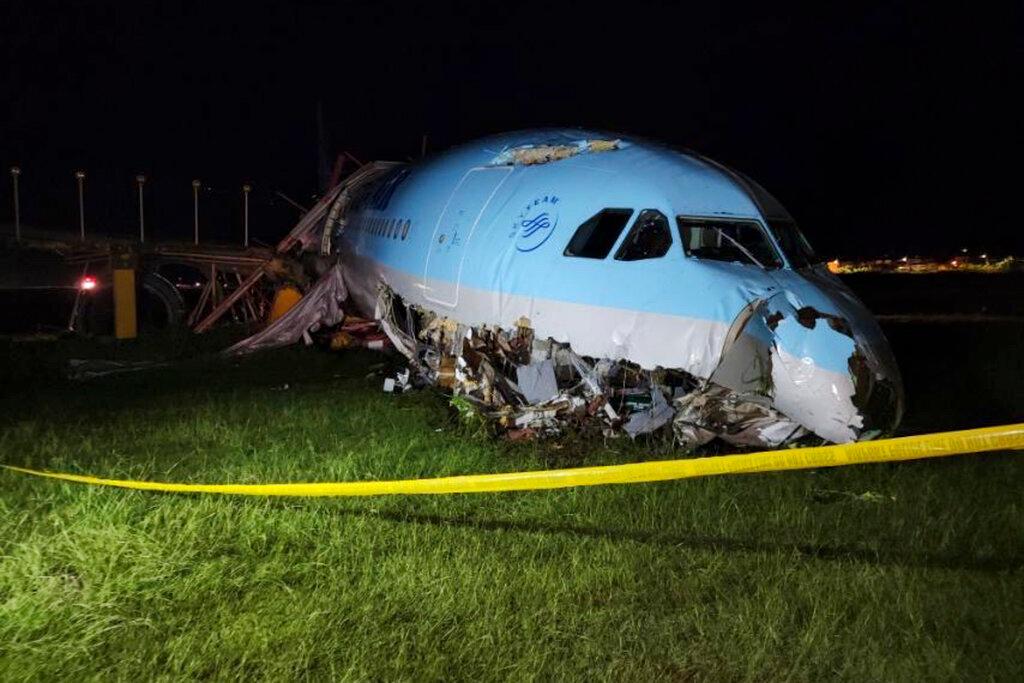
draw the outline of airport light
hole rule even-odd
[[[249,244],[249,194],[252,188],[248,182],[242,185],[243,197],[243,212],[244,234],[244,247],[248,248]]]
[[[15,234],[16,240],[20,241],[21,234],[20,223],[20,212],[19,187],[18,180],[22,170],[17,166],[11,166],[10,173],[12,178],[13,192],[13,202],[15,229]]]
[[[74,175],[77,181],[79,210],[80,234],[80,238],[83,242],[85,238],[84,205],[84,180],[86,176],[85,172],[81,170],[77,170]]]
[[[79,283],[79,289],[83,291],[92,291],[96,289],[98,285],[98,282],[96,278],[92,276],[84,276]]]
[[[201,181],[195,178],[192,182],[194,202],[194,244],[199,245],[199,215],[198,202],[199,190],[201,186]]]
[[[144,243],[144,205],[143,186],[146,180],[145,174],[139,174],[134,178],[137,184],[138,194],[139,216],[139,231],[140,243]]]

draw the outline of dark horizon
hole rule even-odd
[[[156,238],[187,239],[191,234],[191,179],[200,178],[208,188],[201,205],[205,236],[220,240],[240,237],[240,184],[252,181],[252,235],[269,243],[287,230],[297,213],[272,193],[277,189],[304,203],[317,191],[318,141],[316,108],[322,102],[330,154],[348,150],[363,160],[418,158],[422,134],[428,134],[431,152],[500,130],[552,126],[578,126],[637,134],[698,151],[754,177],[788,207],[822,255],[940,254],[960,250],[1023,253],[1024,242],[1006,198],[1015,196],[1017,174],[1001,175],[1000,167],[1020,149],[1020,134],[1008,102],[1021,81],[1021,16],[913,9],[912,2],[790,16],[772,8],[744,12],[702,8],[643,9],[640,2],[617,12],[575,12],[544,7],[488,13],[469,2],[419,8],[362,3],[320,7],[248,6],[243,10],[185,2],[183,8],[140,3],[77,5],[11,2],[0,39],[7,75],[8,106],[0,116],[0,224],[11,221],[10,165],[21,165],[22,223],[50,227],[77,225],[74,169],[87,170],[87,223],[129,235],[136,227],[135,174],[147,174],[147,232]]]

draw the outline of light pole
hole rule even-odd
[[[77,181],[80,225],[80,238],[83,242],[85,238],[84,205],[84,180],[86,175],[83,170],[77,170],[74,175]]]
[[[22,170],[17,166],[11,166],[10,173],[12,178],[13,190],[13,202],[16,240],[20,241],[20,214],[19,189],[18,180]]]
[[[200,180],[194,179],[192,182],[194,201],[194,244],[199,245],[199,220],[198,197],[201,184]]]
[[[244,234],[244,247],[248,248],[249,244],[249,194],[252,188],[250,184],[248,183],[242,185],[243,195],[243,212]]]
[[[140,243],[144,243],[144,203],[143,186],[146,179],[144,174],[138,174],[135,178],[137,184],[138,192],[139,218],[139,229]]]

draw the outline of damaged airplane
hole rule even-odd
[[[337,256],[349,300],[363,314],[381,319],[385,331],[422,377],[476,397],[481,405],[505,412],[508,429],[543,429],[559,411],[595,415],[634,436],[672,423],[677,438],[690,446],[718,437],[737,445],[774,447],[812,434],[838,444],[894,431],[902,415],[903,391],[898,368],[882,331],[865,307],[818,259],[786,209],[752,179],[704,157],[635,138],[581,130],[541,130],[501,134],[470,143],[417,164],[388,166],[348,197],[345,209],[332,211],[321,240],[322,252]]]

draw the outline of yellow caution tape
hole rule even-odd
[[[755,473],[931,458],[999,450],[1024,449],[1024,423],[1002,426],[828,446],[744,454],[565,469],[470,475],[423,479],[383,481],[255,484],[188,484],[109,479],[4,466],[7,470],[79,483],[159,492],[230,494],[238,495],[319,497],[328,496],[365,496],[411,494],[442,494],[528,490],[661,481],[728,474]]]

